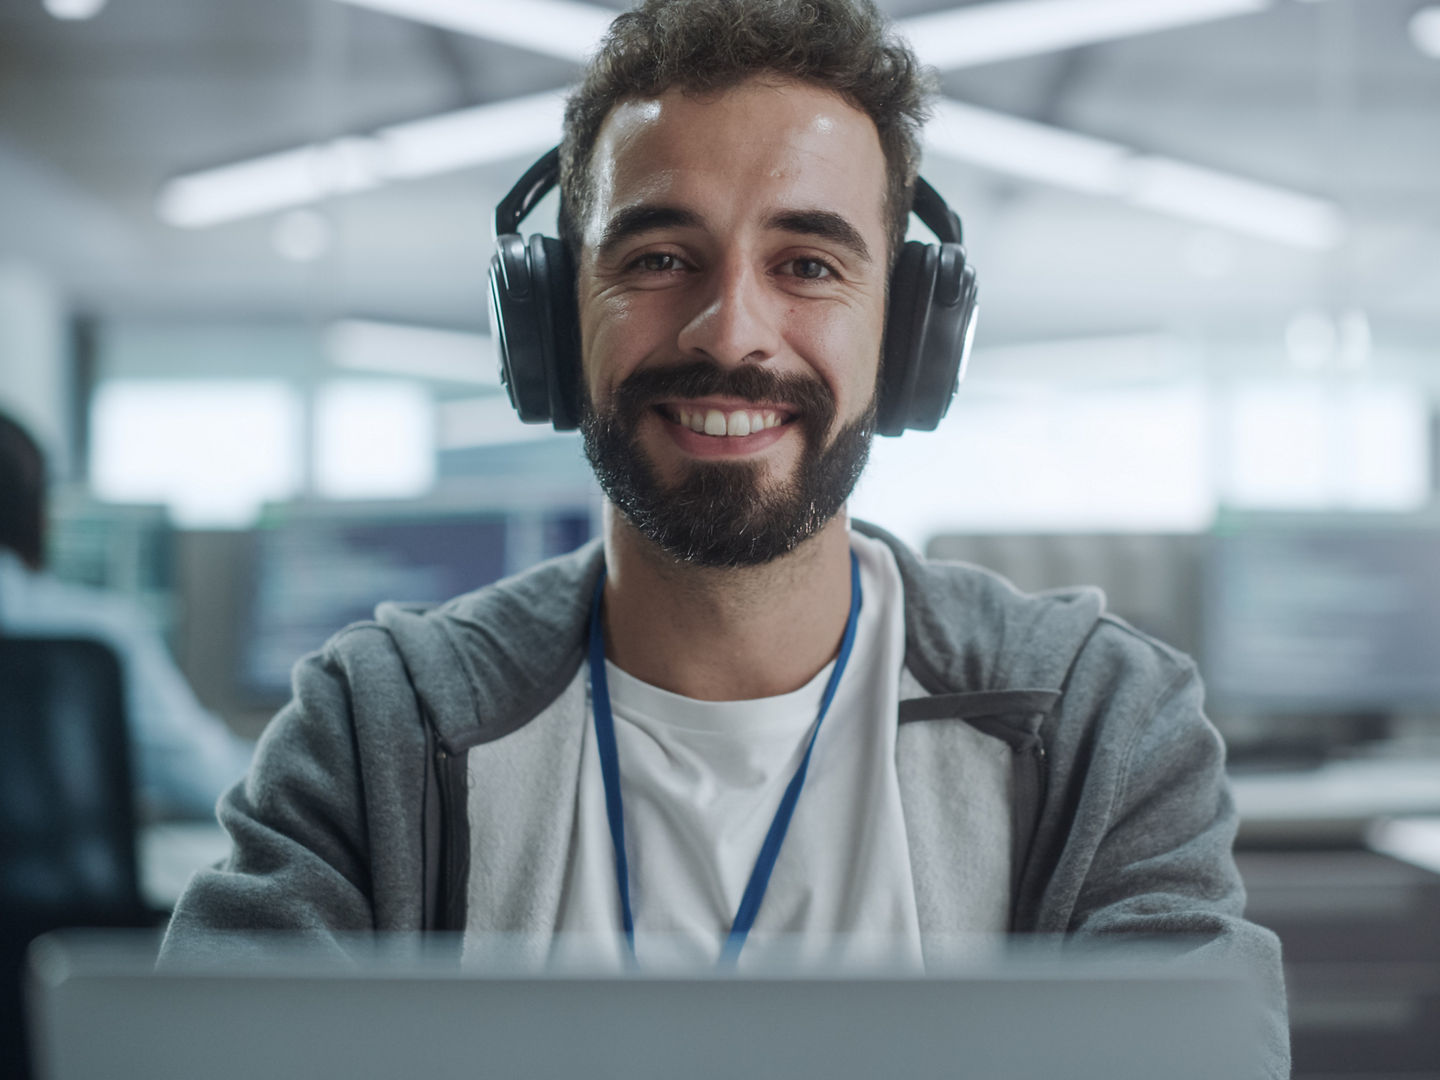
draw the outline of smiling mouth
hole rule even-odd
[[[699,434],[715,437],[745,437],[788,424],[795,420],[794,416],[782,410],[759,408],[724,410],[712,407],[695,407],[668,404],[655,407],[657,411],[666,419]]]

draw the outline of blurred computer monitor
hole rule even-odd
[[[104,503],[72,489],[58,492],[51,498],[46,543],[47,569],[61,580],[124,595],[153,620],[154,629],[168,636],[173,628],[175,579],[175,533],[165,506],[155,505]]]
[[[1100,587],[1105,593],[1107,610],[1190,655],[1199,652],[1199,569],[1208,538],[1202,534],[1150,533],[947,533],[934,536],[925,547],[930,558],[969,562],[997,572],[1021,589],[1030,592],[1084,585]]]
[[[351,622],[370,619],[379,601],[439,603],[483,585],[541,559],[572,550],[590,537],[591,510],[580,507],[552,509],[542,513],[469,515],[445,514],[381,518],[340,512],[292,514],[267,522],[253,536],[248,597],[237,655],[237,686],[243,696],[256,704],[275,704],[288,696],[291,670],[297,659],[321,646],[331,635]]]
[[[1221,708],[1262,714],[1383,715],[1405,710],[1440,712],[1440,528],[1426,520],[1282,516],[1227,523],[1217,530],[1206,559],[1203,652],[1209,697]]]

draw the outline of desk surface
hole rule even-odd
[[[1266,773],[1243,773],[1232,778],[1232,786],[1241,820],[1240,840],[1302,840],[1327,838],[1364,840],[1367,828],[1377,820],[1395,817],[1440,815],[1440,758],[1421,757],[1405,759],[1379,759],[1332,762],[1313,769]]]
[[[1370,832],[1368,839],[1371,849],[1440,875],[1440,816],[1410,818],[1380,822]]]
[[[1329,763],[1313,769],[1273,772],[1243,773],[1231,779],[1241,819],[1257,820],[1311,819],[1319,817],[1369,817],[1406,814],[1440,813],[1440,758],[1349,760]]]

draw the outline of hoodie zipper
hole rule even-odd
[[[455,806],[457,788],[453,774],[458,764],[463,765],[465,755],[453,756],[442,746],[436,750],[436,774],[441,806],[440,823],[440,861],[439,900],[437,912],[437,929],[451,931],[462,930],[465,917],[464,907],[465,885],[468,860],[465,846],[468,842],[467,831],[457,823],[464,820],[465,806]]]

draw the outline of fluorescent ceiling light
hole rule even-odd
[[[1413,42],[1419,50],[1429,56],[1440,59],[1440,6],[1432,6],[1417,11],[1412,17],[1409,23],[1409,32]]]
[[[896,27],[911,42],[922,62],[944,69],[954,69],[1049,52],[1262,11],[1271,6],[1272,0],[1010,0],[980,4],[901,20]]]
[[[1308,250],[1330,250],[1342,241],[1346,228],[1343,216],[1333,203],[1305,194],[1162,157],[1142,155],[1122,145],[949,100],[941,100],[925,133],[928,148],[937,153],[997,172],[1088,194],[1115,198],[1151,210]]]
[[[1337,207],[1323,200],[1185,163],[1140,155],[1122,145],[950,100],[941,100],[925,135],[933,151],[1004,174],[1121,200],[1153,210],[1306,249],[1326,250],[1339,244],[1345,225]],[[163,220],[181,227],[203,227],[373,188],[395,180],[426,176],[539,152],[559,139],[565,90],[557,90],[395,125],[363,137],[349,137],[175,178],[163,188],[156,209]],[[1081,30],[1110,37],[1268,7],[1270,0],[1010,0],[909,20],[901,25],[919,41],[970,40],[971,31],[948,19],[987,19],[992,28],[988,56],[998,59],[1002,21],[1041,27],[1030,35],[1030,51],[1075,41]],[[543,25],[546,11],[558,22],[565,12],[599,26],[615,13],[569,0],[532,0],[545,9],[480,0],[364,0],[367,4],[416,18],[449,19],[449,25],[501,39],[517,21]],[[1020,41],[1015,30],[1006,49]]]
[[[392,181],[422,177],[540,152],[559,140],[563,110],[563,91],[548,92],[461,110],[382,128],[367,136],[342,138],[184,175],[165,183],[157,201],[157,214],[168,224],[189,228],[205,227],[314,202],[336,195],[371,190]]]
[[[1156,157],[1137,157],[1130,163],[1127,174],[1128,197],[1135,205],[1303,249],[1330,250],[1339,245],[1345,232],[1344,218],[1336,206],[1325,200],[1189,164]]]
[[[101,11],[105,5],[106,0],[44,0],[44,7],[53,17],[63,20],[85,20],[93,17]]]
[[[923,131],[927,147],[938,153],[1007,175],[1058,185],[1098,195],[1114,195],[1123,190],[1123,171],[1132,152],[1125,147],[1055,127],[944,98],[936,103],[934,115]]]
[[[934,152],[1003,174],[1124,201],[1160,212],[1307,249],[1324,250],[1337,246],[1345,229],[1339,209],[1324,200],[1180,162],[1140,155],[1126,146],[944,98],[925,132],[927,146]],[[156,209],[163,221],[182,227],[206,227],[317,201],[330,196],[373,189],[391,181],[422,177],[537,153],[558,140],[563,109],[563,91],[553,91],[386,127],[367,137],[349,137],[175,178],[163,188]]]
[[[352,5],[582,63],[597,46],[617,11],[573,0],[388,0],[339,0]]]
[[[499,390],[498,361],[493,338],[486,335],[359,319],[337,321],[327,331],[325,345],[331,364],[345,369],[483,386]]]
[[[157,202],[157,213],[164,222],[181,227],[203,227],[316,201],[329,195],[371,189],[380,183],[373,145],[362,139],[340,139],[327,144],[303,147],[175,178],[164,185]]]

